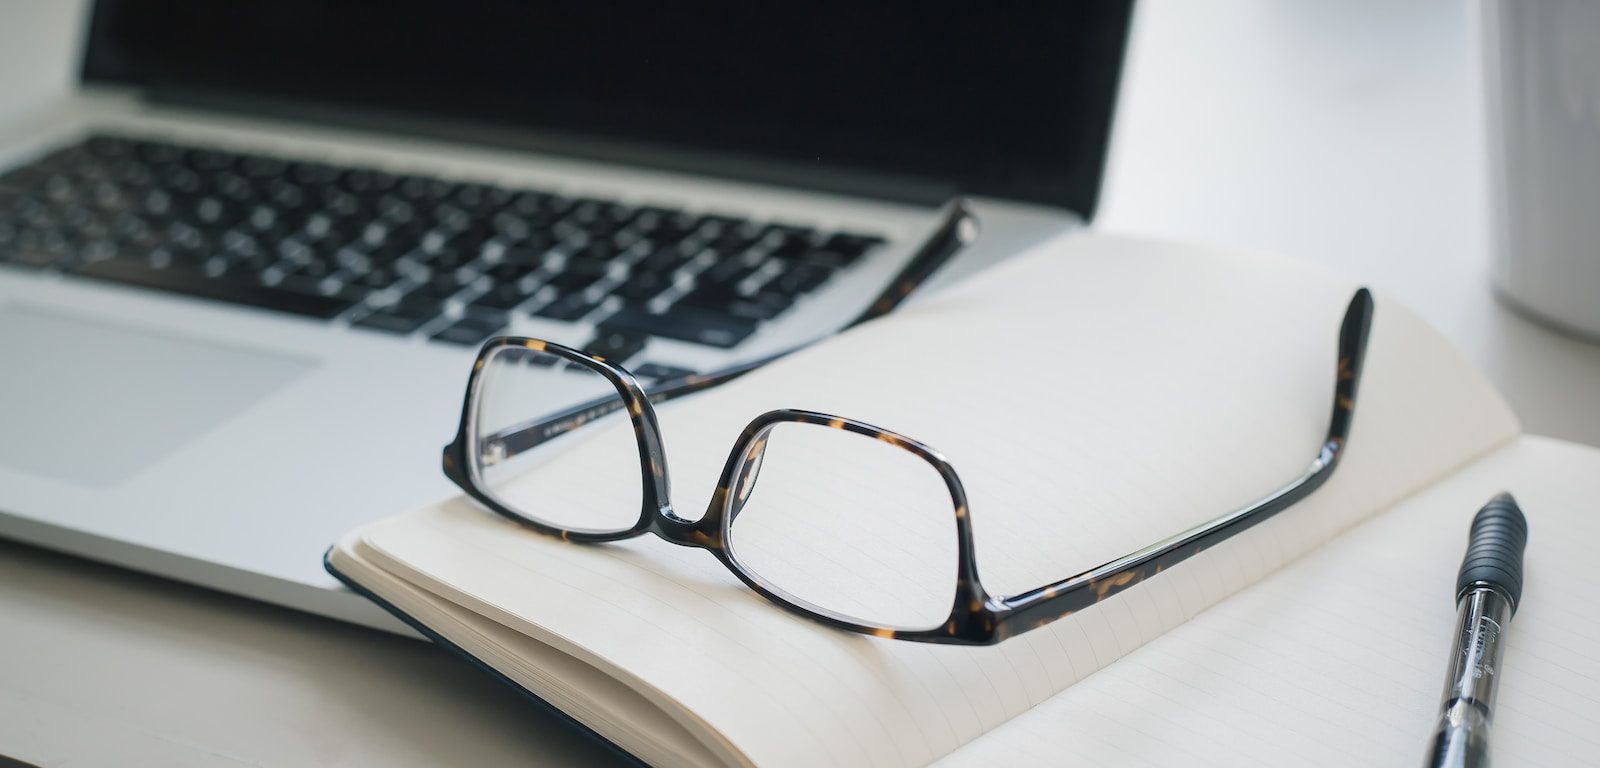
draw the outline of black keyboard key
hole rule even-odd
[[[392,265],[401,258],[416,252],[421,238],[421,232],[400,231],[386,240],[383,245],[371,248],[357,249],[364,251],[365,255],[375,264],[386,265]]]
[[[640,351],[648,340],[646,336],[634,332],[601,330],[603,331],[583,347],[583,352],[600,357],[610,362],[619,364]]]
[[[437,191],[436,184],[445,184],[443,181],[419,176],[402,175],[397,177],[395,192],[401,198],[415,203],[424,204],[441,196]],[[448,190],[443,193],[448,195]]]
[[[663,248],[679,244],[684,241],[688,233],[687,230],[673,227],[663,227],[644,232],[643,237],[653,248]]]
[[[621,223],[611,219],[602,218],[597,220],[580,223],[581,228],[587,235],[591,243],[602,243],[607,242],[625,226]]]
[[[573,208],[577,204],[577,200],[563,196],[551,194],[546,196],[545,205],[545,209],[557,216],[566,216]]]
[[[374,291],[386,289],[399,280],[399,273],[391,267],[381,266],[376,266],[361,272],[352,274],[350,282]]]
[[[312,187],[323,187],[333,184],[340,175],[339,169],[326,164],[311,162],[290,162],[287,167],[287,174],[292,181]]]
[[[536,310],[533,314],[553,319],[568,321],[576,321],[593,312],[601,302],[601,298],[591,298],[581,293],[574,293],[562,297]]]
[[[709,239],[715,238],[726,232],[748,224],[745,220],[733,217],[716,215],[703,215],[696,220],[695,229],[700,235]]]
[[[245,156],[240,163],[240,171],[247,177],[264,180],[275,180],[287,172],[287,163],[279,159],[260,156]]]
[[[329,276],[335,272],[337,265],[330,259],[324,258],[317,254],[313,253],[303,260],[295,262],[292,268],[286,270],[286,274],[312,280],[319,280]]]
[[[835,251],[824,249],[814,249],[804,253],[801,259],[807,264],[828,268],[839,268],[847,266],[854,262],[855,258]]]
[[[809,241],[797,238],[781,237],[774,238],[770,236],[762,241],[770,248],[767,252],[771,258],[793,261],[798,260],[809,253],[813,251],[813,246]]]
[[[8,190],[4,186],[0,186],[0,222],[10,223],[15,218],[19,217],[19,208],[27,201],[32,201],[30,194],[19,191]],[[0,177],[0,184],[4,183],[4,179]]]
[[[493,311],[508,311],[520,305],[528,300],[530,294],[523,290],[521,286],[515,283],[501,283],[495,285],[486,292],[472,300],[471,306]]]
[[[521,216],[508,211],[503,211],[494,215],[490,223],[498,239],[507,242],[522,242],[530,236],[532,228],[528,221]]]
[[[748,252],[724,258],[713,264],[698,276],[698,283],[714,285],[734,285],[754,273],[762,263],[761,255],[757,252]]]
[[[806,248],[800,251],[787,251],[783,254],[773,254],[782,257],[795,258],[805,263],[832,269],[845,267],[854,263],[869,250],[883,243],[884,239],[872,236],[843,233],[837,233],[830,236],[819,246]]]
[[[683,253],[676,249],[669,248],[652,251],[634,264],[635,271],[642,270],[663,273],[671,273],[681,268],[691,260],[691,256]]]
[[[571,255],[573,261],[598,262],[602,264],[616,258],[620,250],[615,244],[607,240],[596,239],[590,241]]]
[[[764,286],[765,289],[787,295],[794,296],[814,290],[826,282],[832,275],[831,269],[811,264],[801,264],[796,265],[784,273],[773,279]]]
[[[644,303],[659,295],[673,285],[670,275],[658,272],[646,271],[636,271],[629,279],[612,291],[614,294],[626,301],[636,303]]]
[[[549,283],[564,293],[578,292],[586,289],[608,274],[609,268],[605,262],[588,259],[569,259],[564,270],[549,279]]]
[[[534,267],[515,263],[501,262],[484,271],[496,284],[504,285],[517,283],[529,277],[534,272]]]
[[[411,258],[426,265],[434,271],[453,271],[473,261],[473,256],[454,248],[447,248],[442,250],[430,252],[425,250],[412,253]]]
[[[475,183],[462,183],[457,185],[451,201],[468,212],[482,212],[504,202],[501,196],[497,194],[495,189],[487,185]]]
[[[772,242],[796,240],[808,243],[816,234],[814,230],[807,227],[779,224],[769,224],[762,233],[763,239]]]
[[[653,314],[636,307],[625,308],[600,322],[601,330],[641,333],[723,348],[733,347],[753,333],[757,324],[753,321],[689,307],[675,306],[666,314]]]
[[[376,330],[380,330],[403,335],[413,333],[427,323],[428,319],[396,314],[386,310],[380,310],[372,313],[354,323],[355,326]]]
[[[741,252],[749,249],[759,242],[761,230],[755,225],[747,222],[736,226],[725,229],[710,243],[711,247],[723,252]]]
[[[352,305],[361,302],[369,293],[360,287],[347,287],[344,282],[336,277],[314,278],[299,276],[288,276],[281,279],[274,287],[282,290],[305,294],[333,296],[348,300]]]
[[[382,172],[365,169],[352,169],[343,174],[340,181],[344,188],[354,193],[361,194],[376,194],[392,188],[398,181],[395,176]]]
[[[339,269],[357,275],[364,274],[374,268],[375,261],[370,254],[358,248],[349,246],[335,250],[329,255],[325,246],[320,256]],[[390,260],[384,259],[383,264],[389,264]]]
[[[635,216],[632,225],[635,229],[648,230],[656,228],[681,213],[674,210],[653,206],[644,206],[636,209]]]
[[[484,247],[496,234],[490,225],[475,223],[460,231],[448,240],[450,246],[474,258],[481,253]]]
[[[707,284],[697,288],[680,298],[678,302],[686,305],[709,309],[721,310],[730,302],[738,298],[739,294],[735,288],[727,285]]]
[[[772,292],[761,292],[748,297],[740,296],[727,303],[723,309],[732,316],[754,320],[772,320],[793,305],[794,298],[788,295]]]
[[[86,264],[75,271],[78,275],[144,287],[326,319],[337,315],[353,306],[354,301],[347,297],[300,293],[264,286],[249,280],[229,278],[208,278],[201,273],[182,270],[160,269],[125,260],[108,260]]]
[[[177,161],[181,156],[181,149],[175,145],[162,142],[143,140],[137,140],[135,154],[147,163],[167,165]]]
[[[508,211],[518,216],[529,216],[542,211],[548,210],[550,195],[534,191],[521,191],[513,193],[507,204]]]
[[[357,326],[396,333],[409,334],[426,325],[442,312],[443,306],[441,302],[428,297],[411,294],[390,306],[378,309],[353,324]]]
[[[833,234],[822,245],[820,249],[838,254],[849,261],[853,261],[871,249],[885,242],[883,238],[867,235],[862,235],[842,232]]]
[[[582,224],[586,227],[597,222],[621,223],[631,219],[638,211],[620,204],[591,199],[580,199],[575,201],[568,215],[575,221]]]
[[[202,148],[188,148],[183,153],[182,162],[189,167],[197,171],[205,171],[212,172],[221,170],[231,167],[236,159],[234,155],[225,151]]]
[[[714,310],[736,317],[757,321],[773,319],[793,305],[794,297],[790,295],[771,291],[764,291],[746,296],[728,286],[706,286],[684,296],[679,302],[683,305]]]
[[[562,271],[549,278],[548,283],[563,293],[571,293],[582,292],[597,282],[602,275],[588,274],[582,272]]]
[[[545,260],[549,258],[549,249],[547,243],[536,247],[531,245],[506,249],[501,256],[501,264],[511,264],[531,268],[535,268],[543,264]]]
[[[233,172],[222,172],[215,175],[212,180],[212,186],[222,198],[236,202],[242,202],[256,198],[256,193],[252,185],[245,177]]]
[[[466,286],[476,279],[475,275],[457,272],[437,273],[415,289],[414,295],[418,295],[441,300],[449,298],[460,292]]]
[[[485,315],[464,317],[431,336],[434,340],[463,345],[477,345],[487,338],[497,334],[507,326],[505,316],[492,316]]]
[[[673,380],[692,375],[696,372],[688,369],[650,362],[646,362],[631,369],[632,373],[638,378],[652,380]]]

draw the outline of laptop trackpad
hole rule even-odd
[[[132,476],[313,368],[315,362],[247,348],[132,329],[98,320],[40,308],[0,306],[0,465],[89,487],[110,487]]]

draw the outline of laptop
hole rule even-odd
[[[80,85],[68,99],[0,127],[0,536],[328,616],[390,629],[398,625],[324,574],[319,556],[343,530],[453,493],[439,466],[477,345],[495,334],[531,335],[599,353],[649,381],[720,369],[828,335],[861,312],[937,227],[941,202],[965,195],[983,234],[938,276],[950,281],[1089,221],[1098,192],[1131,8],[1127,2],[1051,3],[1002,10],[920,4],[638,6],[599,2],[404,2],[99,0],[85,13]]]

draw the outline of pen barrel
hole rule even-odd
[[[1468,546],[1458,574],[1456,593],[1458,614],[1439,720],[1425,765],[1434,768],[1456,766],[1477,768],[1488,765],[1488,736],[1496,696],[1504,641],[1503,635],[1521,597],[1523,556],[1527,535],[1527,522],[1510,494],[1501,493],[1479,510],[1472,523]]]
[[[1511,602],[1496,589],[1485,586],[1471,590],[1460,598],[1454,645],[1442,700],[1441,714],[1426,765],[1435,767],[1450,766],[1487,766],[1488,727],[1492,719],[1503,648],[1503,632],[1511,617]]]
[[[1487,723],[1482,716],[1463,702],[1455,712],[1448,712],[1441,720],[1435,732],[1429,756],[1424,764],[1425,768],[1489,768],[1487,736],[1488,732]]]

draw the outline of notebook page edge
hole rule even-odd
[[[700,718],[667,698],[647,695],[634,688],[635,679],[608,674],[602,667],[541,640],[535,632],[525,632],[497,622],[487,613],[476,611],[384,567],[386,560],[363,541],[363,528],[348,533],[330,550],[329,559],[338,570],[472,655],[596,732],[652,765],[691,765],[752,766],[748,758]],[[568,672],[550,670],[548,654],[556,654],[622,688],[597,701],[591,686],[577,687]],[[650,723],[644,732],[615,727],[614,722],[627,718],[629,708],[644,708],[666,719],[667,723]],[[597,712],[580,704],[586,700],[602,706],[609,704],[610,712]],[[543,674],[531,675],[518,664],[535,665]],[[686,745],[662,732],[670,729],[691,743]],[[615,699],[612,695],[638,697],[634,702]],[[569,709],[568,702],[581,705]]]

